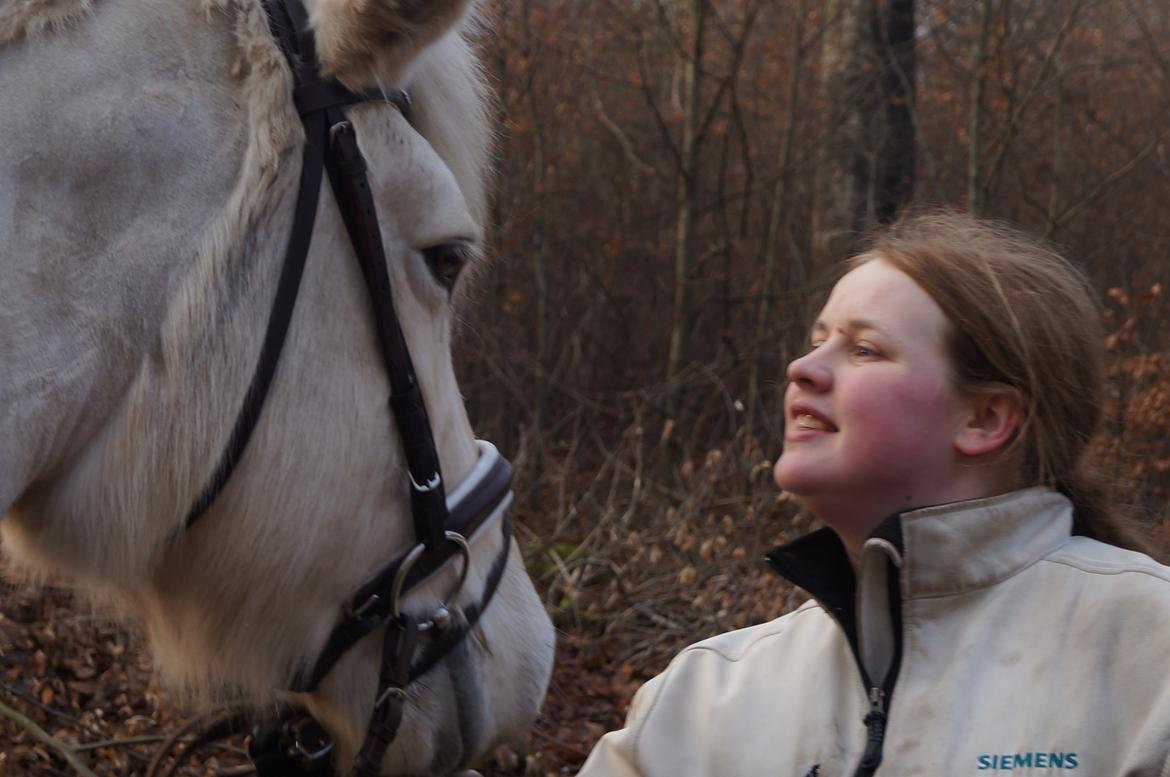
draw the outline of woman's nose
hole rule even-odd
[[[832,386],[832,373],[825,361],[824,356],[820,353],[821,349],[814,349],[808,353],[790,362],[786,371],[789,381],[808,391],[826,391]]]

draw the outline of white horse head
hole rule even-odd
[[[401,450],[387,410],[388,385],[371,322],[365,288],[332,196],[323,192],[301,289],[271,392],[245,455],[206,515],[185,534],[182,522],[223,452],[256,363],[288,237],[300,166],[301,124],[289,99],[290,75],[257,0],[46,0],[0,4],[0,333],[0,532],[9,557],[35,574],[62,574],[144,624],[163,678],[200,699],[266,705],[288,699],[281,689],[318,654],[348,597],[375,569],[414,543]],[[429,267],[424,248],[464,243],[473,266],[483,218],[489,138],[485,88],[463,32],[475,22],[465,0],[318,0],[308,3],[323,66],[353,88],[406,86],[414,99],[413,125],[389,105],[368,104],[347,109],[370,168],[397,313],[413,356],[446,480],[456,485],[473,469],[479,455],[454,378],[450,353],[453,290],[445,285],[456,267]],[[552,666],[552,629],[518,557],[512,553],[495,597],[469,638],[409,688],[404,723],[382,766],[389,773],[445,773],[467,763],[532,722]],[[381,639],[377,631],[348,652],[314,693],[295,696],[335,735],[339,766],[351,761],[373,705]],[[496,531],[475,539],[464,596],[475,596],[506,540]],[[409,594],[405,607],[428,607],[450,591],[458,569],[447,569]]]

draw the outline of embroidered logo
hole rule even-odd
[[[1073,752],[1024,752],[1007,754],[983,754],[978,757],[978,770],[1008,771],[1023,769],[1047,769],[1076,770],[1081,763],[1077,753]]]

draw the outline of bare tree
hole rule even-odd
[[[748,379],[746,417],[747,428],[745,439],[750,445],[760,392],[760,375],[762,350],[772,344],[765,342],[773,312],[772,304],[775,294],[777,256],[781,239],[780,233],[784,223],[784,206],[792,170],[801,82],[806,46],[804,39],[806,11],[806,0],[801,0],[797,10],[797,22],[793,29],[789,66],[788,97],[785,113],[785,133],[779,156],[779,173],[771,193],[771,205],[762,250],[762,275],[760,299],[757,308]]]
[[[986,77],[985,71],[988,57],[988,43],[992,18],[992,0],[982,0],[980,7],[978,38],[973,52],[971,70],[974,81],[971,96],[969,115],[967,185],[967,208],[976,215],[983,213],[983,193],[979,173],[982,148],[983,108],[983,99]]]
[[[823,139],[817,160],[811,242],[812,278],[815,284],[823,282],[831,275],[835,262],[847,254],[867,216],[868,195],[871,190],[872,133],[880,101],[874,98],[875,60],[873,28],[874,0],[830,0],[826,5],[827,19],[822,51],[821,101],[823,108]]]
[[[876,157],[875,204],[875,220],[884,223],[892,221],[913,196],[916,176],[916,132],[914,114],[916,55],[916,31],[915,0],[880,0],[876,22],[878,29],[884,114],[883,141]]]
[[[696,253],[695,224],[698,206],[698,171],[701,145],[700,132],[702,104],[702,72],[704,34],[707,18],[707,0],[689,0],[687,20],[690,34],[684,67],[683,112],[683,136],[680,154],[679,184],[676,198],[675,259],[674,299],[666,376],[668,388],[667,415],[672,418],[677,414],[678,382],[680,372],[689,360],[692,319],[693,271]]]
[[[540,42],[534,39],[531,28],[532,0],[524,0],[522,9],[523,49],[526,77],[523,92],[526,111],[532,126],[533,140],[531,167],[531,183],[534,207],[531,237],[531,264],[535,293],[535,400],[533,410],[532,456],[534,473],[531,483],[535,488],[543,471],[544,439],[548,418],[549,387],[548,284],[546,258],[545,181],[548,169],[546,147],[545,123],[540,111],[535,82]]]

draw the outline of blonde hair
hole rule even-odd
[[[1086,452],[1102,421],[1106,388],[1104,330],[1096,296],[1084,275],[1052,246],[1008,226],[948,210],[910,214],[875,235],[864,252],[849,261],[852,268],[878,257],[908,275],[934,299],[951,323],[949,347],[955,381],[960,390],[977,391],[1000,384],[1015,388],[1022,397],[1021,423],[1008,451],[1021,451],[1023,483],[1053,487],[1069,497],[1074,506],[1074,532],[1116,545],[1146,551],[1147,543],[1113,505],[1106,480],[1086,463]]]

